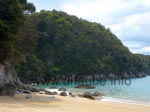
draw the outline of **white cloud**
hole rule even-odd
[[[130,50],[134,53],[139,53],[143,54],[150,55],[150,46],[146,47],[145,47],[138,49],[136,49]]]
[[[123,42],[123,44],[129,47],[131,51],[131,52],[135,53],[148,54],[150,55],[150,45],[146,43],[138,41],[127,41]]]
[[[146,47],[142,48],[142,51],[149,53],[150,53],[150,46],[148,47]]]
[[[79,17],[85,18],[92,21],[96,21],[103,22],[104,24],[110,21],[107,21],[110,19],[109,16],[117,11],[121,10],[128,7],[128,4],[122,4],[122,0],[92,0],[88,1],[88,2],[84,0],[86,2],[79,2],[80,0],[75,1],[77,2],[63,4],[62,7],[62,9],[70,14],[73,14]]]
[[[121,22],[111,25],[112,31],[116,34],[123,40],[142,38],[143,36],[143,39],[150,39],[150,37],[147,35],[150,35],[149,28],[150,30],[150,22],[149,24],[150,16],[150,12],[146,12],[146,13],[131,15],[124,18],[123,19]]]
[[[122,43],[132,49],[139,49],[145,46],[146,45],[142,42],[130,41],[126,41]]]

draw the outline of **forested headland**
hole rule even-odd
[[[55,79],[66,77],[79,76],[79,77],[86,76],[99,76],[99,78],[122,78],[143,77],[150,74],[150,56],[147,56],[139,54],[134,54],[125,46],[122,43],[117,37],[116,35],[112,33],[110,29],[99,23],[90,22],[72,15],[68,15],[67,13],[55,10],[51,11],[47,11],[43,10],[39,12],[35,12],[35,6],[31,3],[27,3],[20,0],[20,4],[17,0],[12,0],[16,2],[10,2],[10,0],[1,0],[0,3],[0,63],[5,69],[7,75],[10,70],[10,66],[16,72],[19,77],[24,83],[48,81]],[[7,5],[6,9],[4,5]],[[10,5],[8,6],[8,1]]]

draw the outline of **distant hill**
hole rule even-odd
[[[22,30],[22,34],[31,34],[27,37],[38,37],[34,40],[35,42],[35,47],[34,51],[30,52],[26,58],[26,62],[16,66],[16,68],[22,79],[35,80],[49,80],[55,77],[64,76],[69,77],[73,75],[80,76],[92,75],[99,74],[97,75],[103,74],[105,78],[120,77],[118,78],[138,77],[142,77],[149,73],[150,73],[148,69],[150,66],[150,56],[144,56],[131,53],[128,48],[124,46],[120,40],[109,30],[99,23],[88,22],[88,21],[69,15],[64,12],[54,11],[42,11],[28,16],[26,22],[27,23]],[[24,46],[19,44],[18,44],[20,46]]]

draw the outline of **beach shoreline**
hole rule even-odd
[[[73,97],[66,96],[66,97],[55,95],[57,96],[54,96],[48,95],[35,93],[31,95],[34,97],[31,99],[26,99],[27,94],[16,94],[15,97],[12,97],[0,96],[0,112],[16,112],[16,110],[20,112],[45,112],[49,111],[54,112],[149,112],[150,110],[150,106],[143,105],[139,105],[133,104],[123,103],[108,101],[104,101],[92,100],[84,98],[76,97],[75,98]]]
[[[139,105],[150,106],[150,103],[146,103],[142,102],[138,101],[140,102],[132,100],[117,99],[119,98],[108,97],[104,96],[101,100],[101,101],[106,102],[112,102],[116,103],[114,102],[119,103],[123,103],[128,104]]]
[[[124,100],[126,99],[123,99],[119,98],[121,99],[112,97],[105,95],[103,96],[99,96],[102,98],[98,99],[97,98],[95,99],[99,101],[110,102],[124,103],[130,104],[141,105],[150,106],[150,102],[145,102],[133,100],[128,99]],[[82,94],[85,92],[80,93],[67,89],[70,91],[66,91],[67,95],[68,95],[68,97],[70,92],[74,94],[76,96],[80,95],[78,94]],[[57,92],[59,94],[63,91],[58,91],[58,89],[50,89],[46,88],[48,89],[44,89],[51,92]]]

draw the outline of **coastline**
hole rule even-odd
[[[54,112],[149,112],[150,110],[150,106],[143,105],[139,105],[126,103],[115,102],[109,101],[104,101],[92,100],[84,98],[76,97],[75,98],[73,97],[65,96],[67,97],[59,96],[54,96],[42,94],[34,93],[36,94],[32,94],[34,98],[32,99],[26,99],[27,94],[16,94],[16,96],[14,97],[5,97],[0,96],[0,111],[3,112],[16,112],[16,108],[18,112],[28,112],[26,111],[35,112],[45,112],[49,111]],[[53,98],[55,99],[50,99]]]
[[[150,106],[150,103],[138,102],[139,101],[129,100],[119,99],[105,96],[103,96],[103,99],[102,97],[101,101],[106,102],[112,102],[121,103],[130,104],[139,105]]]
[[[148,103],[141,102],[139,101],[131,100],[127,100],[115,98],[106,96],[102,96],[102,99],[100,100],[96,99],[99,101],[107,102],[111,102],[124,103],[130,104],[141,105],[150,106],[150,102]],[[58,91],[58,89],[44,89],[51,92],[57,92],[59,94],[63,91]],[[69,92],[73,93],[71,92],[73,91],[65,91],[69,97]],[[78,97],[76,93],[75,93],[77,97]]]

